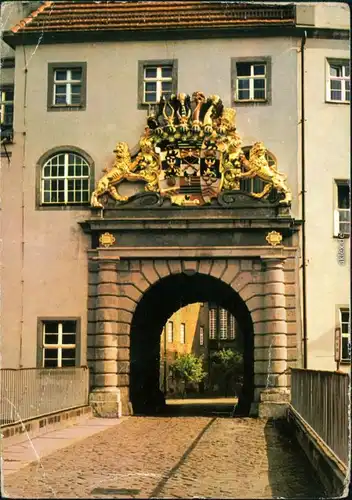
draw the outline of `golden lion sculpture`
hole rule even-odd
[[[120,195],[116,187],[122,180],[135,181],[143,181],[147,183],[145,187],[145,191],[157,191],[158,185],[158,173],[159,165],[155,154],[149,141],[144,137],[140,144],[142,149],[134,161],[132,161],[128,145],[124,142],[118,142],[114,151],[115,155],[115,162],[110,170],[104,169],[105,175],[98,181],[97,186],[91,197],[91,206],[100,208],[104,208],[98,198],[107,193],[115,200],[120,202],[127,201],[129,197]]]
[[[256,142],[250,150],[249,162],[246,158],[244,154],[240,155],[241,164],[246,171],[237,175],[238,179],[250,178],[257,177],[267,183],[261,193],[251,193],[253,197],[262,198],[274,188],[280,193],[282,193],[286,196],[279,202],[282,203],[289,204],[292,200],[292,194],[286,183],[287,176],[281,173],[277,170],[276,165],[269,166],[266,156],[267,150],[262,142]]]

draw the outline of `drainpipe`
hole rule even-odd
[[[302,288],[303,298],[302,302],[303,312],[303,365],[304,369],[307,369],[307,322],[307,309],[306,286],[306,229],[305,220],[306,216],[305,207],[305,195],[306,191],[305,182],[305,114],[304,85],[305,81],[304,50],[307,36],[307,32],[305,30],[301,42],[301,175],[302,189],[301,193],[302,227]]]

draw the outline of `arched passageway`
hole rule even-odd
[[[144,413],[153,412],[158,405],[163,402],[163,395],[159,389],[160,349],[160,336],[166,320],[176,311],[183,306],[197,302],[213,302],[227,310],[235,317],[243,334],[244,362],[244,380],[242,394],[237,409],[242,414],[248,414],[253,400],[254,384],[254,345],[253,326],[250,314],[245,303],[232,287],[218,279],[211,276],[194,272],[177,274],[169,276],[160,280],[145,292],[138,304],[134,313],[131,326],[130,355],[130,399],[134,413]]]

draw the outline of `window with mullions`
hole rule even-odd
[[[237,65],[236,94],[235,99],[238,101],[247,101],[266,100],[266,63],[254,63],[238,62]]]
[[[76,365],[77,323],[76,321],[55,321],[50,320],[42,322],[43,347],[42,362],[42,366],[46,368],[67,367]]]
[[[220,336],[220,340],[226,340],[228,336],[228,313],[226,309],[220,308],[219,315]]]
[[[203,346],[204,344],[204,327],[202,326],[200,326],[199,336],[199,340],[200,346]]]
[[[171,96],[171,95],[177,92],[177,60],[148,60],[146,61],[139,61],[139,86],[138,107],[141,109],[157,104],[163,96],[167,101]]]
[[[54,84],[53,101],[53,105],[81,105],[82,77],[82,70],[83,69],[79,68],[66,69],[68,70],[63,69],[55,70],[54,73]]]
[[[169,343],[173,343],[173,322],[171,321],[170,320],[167,324],[167,339]]]
[[[347,309],[340,309],[340,317],[341,339],[341,361],[347,362],[351,362],[350,341],[350,311]]]
[[[350,102],[350,64],[349,60],[336,60],[328,59],[328,66],[327,70],[328,74],[327,83],[327,101],[332,102]]]
[[[217,309],[215,308],[210,308],[209,311],[209,339],[214,339],[216,338],[217,322]]]
[[[78,154],[70,152],[62,152],[51,157],[42,167],[41,186],[41,205],[51,205],[60,204],[64,205],[89,204],[90,184],[90,167],[86,160]]]
[[[347,236],[350,234],[350,190],[349,181],[337,180],[335,182],[336,193],[335,198],[334,227],[334,236],[340,236],[338,235]]]
[[[14,86],[5,86],[0,88],[0,120],[1,126],[9,127],[13,127],[13,117],[14,95]]]
[[[67,110],[84,109],[86,105],[86,63],[49,63],[48,68],[48,110]]]
[[[144,67],[144,104],[150,104],[159,102],[162,96],[167,100],[171,97],[172,89],[172,66],[163,66],[159,67]]]

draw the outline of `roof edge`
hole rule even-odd
[[[344,29],[308,27],[287,25],[277,25],[275,26],[243,26],[224,28],[203,28],[193,29],[187,28],[140,30],[119,30],[68,32],[59,31],[55,32],[45,32],[41,34],[41,44],[82,43],[93,42],[91,43],[114,41],[151,41],[184,39],[185,35],[190,39],[202,39],[212,36],[220,38],[239,37],[257,37],[286,36],[299,37],[303,36],[306,31],[307,38],[312,38],[349,40],[350,36],[350,29]],[[16,46],[35,45],[38,43],[38,33],[34,32],[30,33],[14,33],[12,30],[3,32],[3,40],[14,50]]]
[[[48,1],[50,0],[46,1],[34,11],[27,16],[27,17],[23,19],[18,23],[10,30],[11,32],[16,33],[22,28],[28,24],[36,17],[42,12],[46,9],[50,7],[54,4],[54,1]]]

